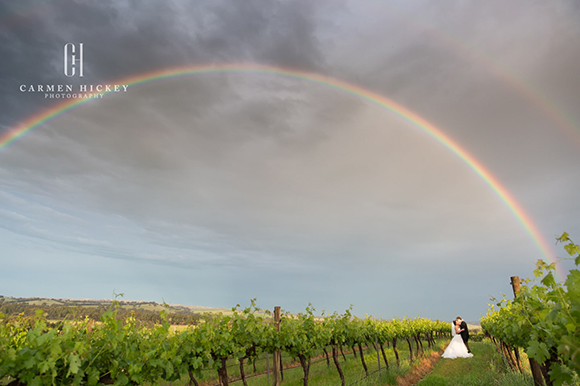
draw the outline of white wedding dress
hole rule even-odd
[[[455,327],[451,322],[452,328],[452,334],[453,338],[447,347],[442,355],[443,358],[455,359],[456,358],[468,358],[473,357],[473,353],[468,353],[467,347],[466,347],[460,334],[456,334]]]

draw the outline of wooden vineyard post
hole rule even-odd
[[[380,376],[381,370],[381,365],[379,353],[379,347],[378,340],[376,340],[375,343],[375,347],[377,355],[378,365],[378,370]]]
[[[516,298],[521,289],[521,282],[518,276],[513,276],[510,278],[514,296]]]
[[[543,386],[545,385],[540,365],[535,359],[529,357],[530,368],[533,376],[534,386]],[[514,298],[517,297],[521,289],[521,281],[518,276],[513,276],[510,278],[512,287],[514,294]]]
[[[280,362],[281,354],[280,350],[275,350],[273,356],[273,386],[280,386],[280,381],[279,376],[281,363]],[[275,306],[274,311],[274,319],[275,327],[278,332],[280,331],[280,306]]]

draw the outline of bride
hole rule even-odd
[[[453,338],[447,347],[442,355],[443,358],[455,359],[456,358],[466,358],[473,357],[473,354],[469,353],[467,348],[463,341],[462,337],[459,333],[459,326],[454,319],[452,323],[452,334]]]

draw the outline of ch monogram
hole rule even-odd
[[[78,76],[83,78],[83,43],[79,43],[78,52],[75,44],[71,43],[66,43],[64,46],[64,74],[68,77],[72,77],[76,75],[76,70],[78,67]]]

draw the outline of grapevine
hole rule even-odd
[[[49,327],[44,311],[40,311],[33,317],[10,317],[0,314],[0,379],[11,386],[32,385],[97,385],[104,384],[127,385],[155,384],[164,381],[169,382],[179,380],[184,375],[188,376],[191,385],[198,385],[203,370],[216,370],[221,384],[228,385],[226,360],[238,361],[242,380],[245,384],[244,363],[254,361],[258,355],[280,350],[299,361],[303,371],[304,386],[307,386],[311,359],[322,351],[330,350],[343,384],[344,379],[338,358],[338,350],[344,347],[357,347],[364,367],[363,347],[378,345],[383,349],[383,359],[388,367],[383,345],[398,339],[415,340],[418,356],[420,341],[442,331],[442,324],[421,318],[387,321],[378,320],[371,317],[360,319],[353,316],[350,309],[343,314],[334,314],[328,317],[316,317],[312,305],[299,315],[283,314],[278,332],[269,314],[258,309],[252,299],[250,307],[241,310],[236,306],[230,315],[206,314],[198,325],[188,327],[180,332],[171,332],[167,315],[163,310],[160,314],[161,323],[154,326],[143,324],[133,314],[123,319],[119,317],[115,304],[96,322],[88,318],[62,322],[56,327]]]
[[[522,347],[529,357],[539,363],[544,379],[548,385],[559,385],[572,382],[580,373],[580,270],[571,269],[563,285],[559,283],[554,278],[555,265],[539,260],[536,266],[534,283],[526,279],[518,295],[512,300],[503,299],[489,309],[487,315],[480,321],[484,332],[492,337],[498,347],[506,356],[514,368],[518,368],[520,359],[511,355],[519,352],[514,347]],[[580,266],[580,246],[573,243],[565,232],[557,241],[565,244],[564,248],[573,259],[576,266]]]

